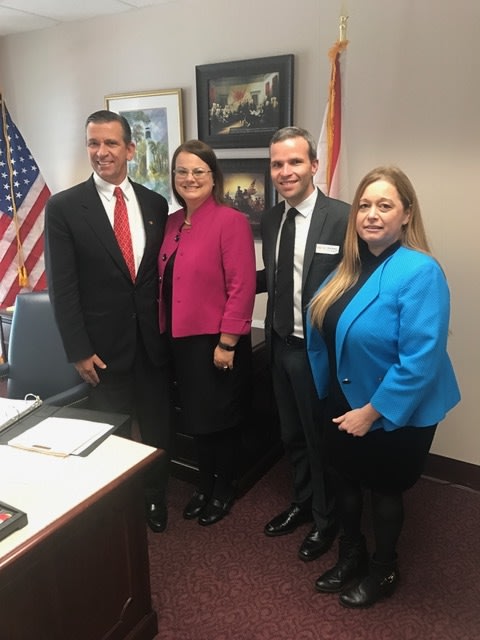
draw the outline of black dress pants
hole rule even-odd
[[[133,364],[130,370],[120,373],[111,372],[107,369],[98,371],[100,382],[97,386],[91,388],[89,396],[89,408],[97,410],[128,414],[131,418],[128,432],[117,435],[131,436],[131,419],[137,419],[142,442],[147,445],[163,449],[167,452],[166,458],[153,465],[147,472],[145,479],[146,493],[149,499],[163,499],[168,479],[168,454],[171,448],[172,434],[172,411],[170,399],[170,391],[169,368],[167,362],[162,366],[156,366],[151,362],[140,338],[137,341],[137,349]]]
[[[329,477],[326,473],[324,463],[323,404],[319,399],[315,388],[305,347],[302,341],[292,341],[289,345],[289,339],[283,339],[273,332],[272,339],[272,375],[274,392],[279,413],[281,435],[285,450],[293,469],[293,481],[294,485],[293,502],[302,505],[311,505],[314,521],[321,532],[333,523],[334,491]]]

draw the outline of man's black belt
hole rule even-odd
[[[299,348],[303,348],[305,345],[305,340],[296,336],[292,335],[287,335],[289,336],[283,337],[279,336],[275,331],[274,333],[277,339],[285,343],[286,345]]]

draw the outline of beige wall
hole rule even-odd
[[[328,84],[328,50],[337,37],[340,9],[349,13],[345,136],[348,141],[348,163],[351,192],[364,173],[379,163],[396,163],[408,173],[417,189],[434,250],[446,271],[452,294],[450,351],[463,393],[463,402],[441,423],[432,452],[480,465],[480,440],[474,396],[480,387],[478,326],[480,317],[478,283],[480,274],[478,193],[480,137],[479,117],[480,109],[480,5],[477,0],[436,0],[433,4],[424,0],[296,0],[244,0],[240,3],[228,3],[223,0],[176,0],[161,6],[0,39],[0,83],[11,114],[28,143],[52,191],[57,191],[85,178],[90,173],[83,145],[83,123],[86,115],[102,106],[106,94],[154,89],[183,88],[185,136],[196,138],[195,65],[291,53],[295,54],[295,124],[309,128],[318,137]],[[260,299],[254,316],[261,323],[264,299]]]

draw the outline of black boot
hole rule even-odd
[[[342,592],[340,596],[340,602],[343,606],[351,608],[357,608],[368,607],[374,604],[379,600],[386,597],[390,597],[394,592],[397,586],[399,578],[399,573],[396,561],[384,563],[372,559],[370,563],[368,575],[357,585]]]
[[[328,570],[317,579],[315,583],[316,590],[323,593],[337,593],[341,591],[353,580],[362,578],[367,573],[368,565],[368,556],[366,548],[365,539],[363,536],[354,541],[349,539],[342,535],[339,540],[339,551],[337,564],[332,568]]]

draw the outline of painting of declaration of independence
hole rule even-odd
[[[250,159],[218,159],[224,178],[224,198],[227,205],[239,210],[247,216],[251,225],[254,237],[260,238],[260,219],[263,212],[274,204],[274,189],[270,179],[268,158]]]
[[[173,196],[170,183],[170,164],[173,153],[183,139],[181,93],[180,89],[173,89],[155,92],[132,94],[124,94],[106,97],[106,107],[124,116],[129,123],[132,131],[132,138],[136,146],[136,151],[134,157],[128,164],[128,174],[131,179],[163,195],[168,200],[170,212],[179,208]]]
[[[212,134],[228,135],[234,130],[241,132],[247,129],[258,130],[278,128],[279,118],[279,107],[278,92],[279,78],[278,73],[272,73],[250,78],[246,81],[242,78],[230,78],[217,82],[212,80],[209,84],[209,118],[210,130]]]
[[[258,147],[267,146],[272,135],[279,128],[292,123],[293,55],[287,55],[236,62],[197,66],[197,98],[199,138],[215,147]]]

